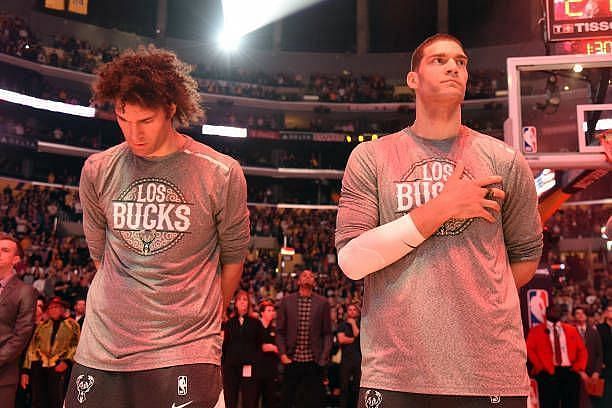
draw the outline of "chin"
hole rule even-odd
[[[458,93],[455,93],[451,94],[441,94],[434,100],[438,103],[446,105],[460,104],[465,100],[464,95],[456,94]]]
[[[134,146],[130,146],[130,150],[133,151],[131,152],[138,156],[145,156],[145,157],[151,154],[151,153],[148,149],[144,147]]]

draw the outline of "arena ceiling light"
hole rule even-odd
[[[55,112],[62,113],[84,117],[95,117],[95,108],[77,105],[69,104],[61,102],[42,99],[7,90],[0,89],[0,99],[9,102],[44,110]]]
[[[220,48],[227,51],[235,51],[239,46],[241,38],[247,34],[264,26],[317,3],[323,0],[222,0],[223,14],[223,29],[217,39]]]
[[[247,138],[247,128],[242,128],[226,126],[204,125],[202,127],[202,134],[207,135],[221,136],[239,138]]]
[[[232,52],[237,50],[240,44],[241,39],[241,35],[235,32],[229,30],[225,30],[219,35],[218,42],[219,46],[222,50]]]

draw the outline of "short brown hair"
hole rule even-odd
[[[260,313],[264,311],[268,307],[276,308],[275,307],[274,303],[270,300],[264,300],[260,302],[258,307]]]
[[[24,251],[20,241],[11,235],[4,233],[0,233],[0,241],[5,240],[7,240],[12,242],[16,244],[17,252],[17,254],[20,258],[22,261],[24,258]]]
[[[442,33],[438,33],[434,35],[427,38],[417,46],[417,47],[413,52],[411,58],[411,71],[417,71],[424,55],[424,50],[430,45],[436,42],[441,41],[451,41],[456,43],[462,48],[463,52],[467,54],[461,41],[455,37],[449,34]]]
[[[190,75],[193,68],[180,60],[173,52],[151,46],[136,51],[129,49],[112,61],[103,65],[96,71],[97,77],[92,86],[93,93],[92,101],[96,104],[114,103],[118,101],[122,104],[129,103],[151,108],[164,108],[167,112],[172,104],[176,105],[175,119],[179,125],[186,126],[202,118],[204,113],[200,105],[200,96],[197,83]]]

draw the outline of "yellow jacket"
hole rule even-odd
[[[53,322],[51,319],[38,325],[30,342],[27,350],[23,367],[30,370],[33,361],[41,361],[43,367],[54,367],[61,360],[73,360],[76,350],[80,335],[80,328],[77,322],[71,318],[66,318],[61,322],[55,338],[54,344],[51,346],[51,337],[53,329]]]

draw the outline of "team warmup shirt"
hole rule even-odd
[[[521,321],[518,294],[509,263],[539,259],[542,247],[542,234],[534,182],[531,172],[523,157],[502,142],[463,126],[457,137],[437,141],[420,138],[408,129],[356,147],[350,156],[344,176],[337,220],[336,245],[339,249],[364,232],[397,219],[441,193],[458,160],[465,162],[464,178],[477,179],[492,175],[503,176],[502,185],[497,185],[507,193],[494,224],[480,218],[448,220],[437,232],[400,260],[365,277],[361,328],[362,372],[361,387],[412,393],[485,396],[516,396],[528,394],[529,386],[526,364],[526,350]]]
[[[86,318],[75,359],[81,365],[107,371],[134,371],[197,363],[220,364],[222,300],[220,273],[221,264],[243,263],[249,241],[249,216],[246,204],[246,182],[241,168],[235,160],[187,137],[186,142],[180,150],[160,158],[145,158],[134,155],[125,142],[88,158],[82,171],[79,191],[83,209],[84,230],[92,259],[102,263],[89,289]]]

